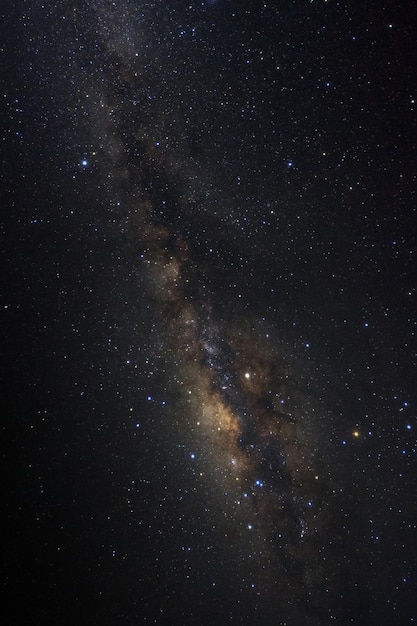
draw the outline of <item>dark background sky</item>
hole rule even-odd
[[[406,624],[416,622],[416,295],[416,147],[417,143],[416,14],[415,3],[310,1],[275,2],[95,2],[22,2],[2,8],[2,202],[4,442],[6,595],[18,594],[11,607],[17,624],[68,624]],[[218,438],[213,434],[217,413],[235,425]],[[238,461],[237,487],[232,485],[229,457]]]

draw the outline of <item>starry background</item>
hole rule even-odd
[[[3,474],[7,488],[3,500],[3,587],[17,624],[331,624],[401,625],[416,622],[417,505],[416,490],[416,204],[417,86],[415,66],[417,11],[413,2],[315,0],[147,2],[132,1],[38,2],[33,0],[2,8],[2,254],[4,285],[2,296]]]

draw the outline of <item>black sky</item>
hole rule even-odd
[[[2,8],[2,202],[4,442],[5,590],[17,624],[327,624],[400,625],[416,622],[416,293],[416,11],[414,3],[310,1],[116,2],[94,0],[83,2],[22,2]]]

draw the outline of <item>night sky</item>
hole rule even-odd
[[[417,623],[417,53],[417,9],[414,1],[355,0],[176,0],[150,2],[137,0],[25,0],[3,4],[1,25],[2,85],[2,260],[3,500],[3,589],[13,625],[210,625],[321,626],[336,625],[393,626]]]

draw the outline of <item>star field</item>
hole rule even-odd
[[[387,625],[416,623],[416,322],[416,81],[414,45],[417,13],[411,1],[398,8],[387,2],[354,3],[323,0],[287,3],[225,0],[166,3],[98,0],[36,4],[25,0],[3,14],[3,261],[5,286],[2,297],[3,352],[6,557],[3,585],[19,624],[174,624]]]

